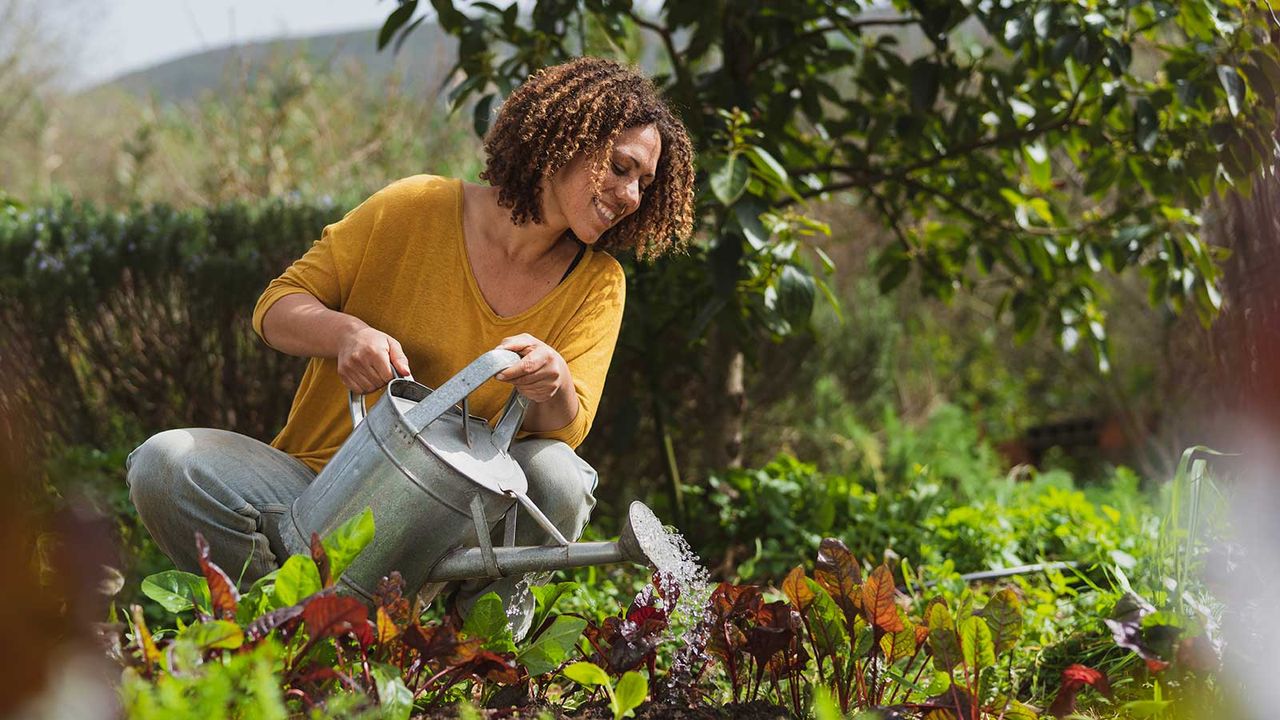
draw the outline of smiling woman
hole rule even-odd
[[[347,392],[379,393],[396,372],[436,387],[486,350],[502,346],[522,356],[513,366],[470,396],[472,412],[494,418],[512,386],[532,403],[511,453],[527,474],[529,495],[566,537],[578,538],[595,503],[596,472],[573,452],[591,427],[621,323],[626,284],[619,263],[607,252],[628,251],[650,259],[680,245],[691,233],[694,173],[688,135],[643,74],[605,59],[583,58],[536,73],[505,102],[485,142],[487,186],[424,174],[393,182],[325,230],[313,247],[267,287],[255,307],[253,326],[266,343],[283,352],[310,358],[284,428],[269,445],[234,433],[209,429],[171,430],[149,439],[129,457],[130,495],[159,547],[183,570],[198,569],[192,531],[202,530],[220,567],[245,567],[241,582],[247,584],[278,566],[285,554],[278,526],[284,512],[332,457],[350,432]],[[518,577],[460,588],[463,607],[491,589],[506,598],[519,636],[527,627],[532,597],[516,593]],[[516,524],[518,545],[543,544],[547,534],[527,517]]]

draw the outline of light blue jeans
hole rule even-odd
[[[194,535],[198,529],[209,543],[211,558],[244,588],[279,566],[287,556],[278,528],[289,507],[316,476],[306,465],[286,453],[250,437],[219,429],[190,428],[165,431],[151,437],[130,454],[125,464],[129,493],[142,521],[158,545],[179,569],[200,574]],[[579,539],[595,504],[596,471],[563,442],[543,439],[516,440],[509,451],[526,473],[530,498],[568,539]],[[456,600],[464,614],[479,596],[494,590],[505,600],[516,637],[524,636],[532,617],[533,599],[516,576],[492,581],[486,579],[462,583]],[[551,541],[546,532],[524,513],[517,521],[517,545],[541,545]]]

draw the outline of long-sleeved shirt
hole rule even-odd
[[[618,335],[625,298],[625,280],[620,264],[607,253],[588,251],[566,278],[533,306],[515,316],[499,317],[479,290],[467,253],[462,224],[462,182],[456,179],[419,175],[395,182],[369,198],[338,222],[325,227],[319,240],[266,288],[255,306],[252,325],[261,338],[263,316],[276,301],[289,294],[308,293],[329,308],[352,315],[400,341],[417,381],[434,388],[506,337],[526,332],[559,351],[569,367],[580,406],[576,418],[563,428],[523,435],[559,439],[576,448],[590,430]],[[336,358],[311,358],[301,381],[285,425],[271,443],[319,472],[351,432],[347,390],[338,376]],[[495,420],[513,386],[492,379],[471,395],[470,412]],[[382,391],[366,399],[371,407]]]

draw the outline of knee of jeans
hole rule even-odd
[[[191,435],[183,430],[169,430],[154,435],[130,453],[126,462],[126,479],[131,500],[141,513],[159,504],[172,502],[174,484],[185,476],[184,468],[186,456],[195,444]]]
[[[528,480],[530,497],[556,526],[576,532],[586,523],[595,504],[594,492],[597,482],[597,473],[591,465],[581,458],[566,444],[559,441],[539,439],[526,441],[512,448],[512,452],[524,470]]]

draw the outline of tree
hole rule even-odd
[[[882,290],[890,291],[914,272],[924,295],[945,299],[980,285],[1001,293],[1000,309],[1024,336],[1042,328],[1057,334],[1064,348],[1091,347],[1104,369],[1107,363],[1105,296],[1099,273],[1139,271],[1148,279],[1151,302],[1211,316],[1219,304],[1217,257],[1199,235],[1201,206],[1209,195],[1233,187],[1247,193],[1250,172],[1277,149],[1272,134],[1280,71],[1268,12],[1238,0],[1108,0],[984,2],[894,0],[890,8],[830,0],[663,2],[651,16],[627,0],[546,0],[526,6],[432,0],[437,23],[460,40],[454,101],[473,101],[477,131],[483,131],[493,104],[531,71],[581,53],[614,54],[640,31],[661,47],[655,78],[682,113],[700,153],[702,241],[692,255],[639,270],[632,283],[679,286],[674,296],[632,293],[646,305],[636,311],[650,364],[671,361],[659,351],[664,324],[648,322],[654,315],[679,316],[692,338],[714,337],[718,382],[728,381],[722,462],[733,464],[732,414],[739,411],[741,352],[757,336],[786,334],[805,322],[819,284],[808,268],[816,260],[803,250],[805,234],[822,230],[797,212],[805,200],[851,192],[896,238],[876,262]],[[415,0],[402,0],[383,26],[379,43],[401,42],[426,16]],[[692,301],[699,303],[691,319],[673,307]]]

